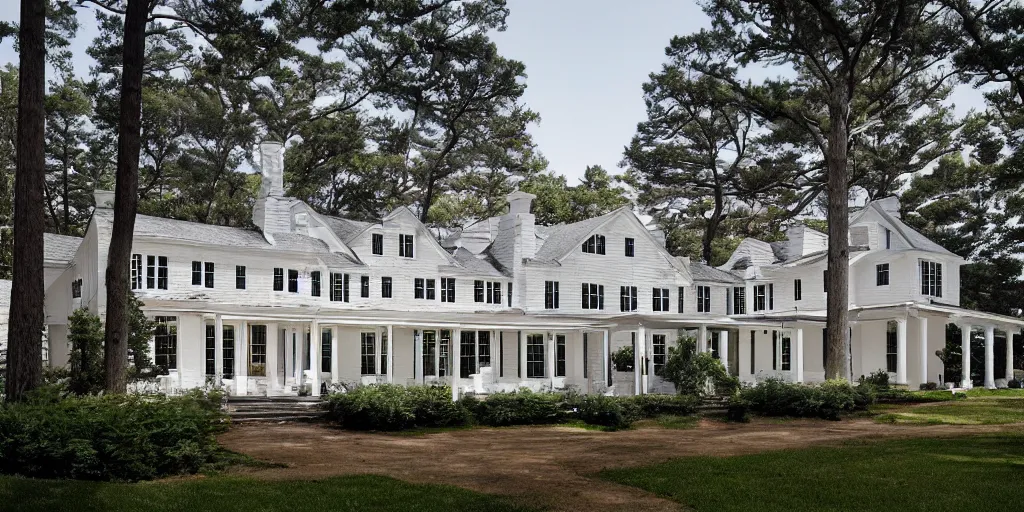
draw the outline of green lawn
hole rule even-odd
[[[142,511],[147,512],[204,510],[257,512],[266,511],[320,511],[333,510],[356,511],[505,511],[524,510],[503,499],[449,486],[418,485],[380,476],[359,475],[314,481],[260,481],[248,478],[222,476],[165,482],[154,482],[133,484],[40,480],[0,476],[0,509],[10,512],[35,511]]]
[[[876,421],[887,423],[908,424],[962,424],[967,425],[990,424],[1004,424],[1024,422],[1024,394],[1018,390],[971,390],[966,399],[914,406],[894,406],[873,409],[881,413],[876,417]]]
[[[722,458],[710,457],[691,457],[643,468],[609,470],[600,474],[603,478],[651,491],[699,511],[856,511],[901,510],[921,512],[1017,509],[1024,500],[1024,433],[1017,432],[990,436],[947,439],[924,439],[878,442],[861,442],[830,448],[818,448]]]

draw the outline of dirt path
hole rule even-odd
[[[252,476],[271,479],[306,479],[357,473],[375,473],[413,482],[454,485],[486,493],[509,496],[521,503],[557,510],[608,511],[615,510],[648,511],[679,510],[678,505],[635,488],[623,486],[592,477],[594,473],[607,468],[650,464],[683,456],[702,455],[723,456],[836,443],[856,438],[893,438],[961,435],[1024,428],[1023,426],[902,426],[877,424],[865,419],[836,422],[796,420],[782,422],[760,421],[741,425],[704,420],[697,428],[686,430],[646,428],[610,433],[563,427],[534,427],[467,430],[411,436],[355,433],[313,424],[262,424],[237,426],[220,438],[226,447],[263,460],[284,463],[288,467],[253,471]]]

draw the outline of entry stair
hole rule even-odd
[[[229,396],[226,400],[226,411],[233,423],[248,422],[310,421],[319,418],[324,413],[320,408],[322,401],[319,397],[302,397],[292,396],[270,397],[248,396]]]
[[[704,398],[697,408],[699,414],[706,415],[712,415],[725,414],[728,410],[730,396],[715,395]]]

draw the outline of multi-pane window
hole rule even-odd
[[[131,261],[131,289],[142,289],[142,280],[143,275],[142,254],[133,254]]]
[[[372,245],[372,255],[383,255],[383,234],[377,233],[373,233],[371,237]]]
[[[653,311],[658,312],[668,312],[670,307],[669,300],[669,289],[665,288],[653,288],[652,295],[653,293]]]
[[[376,366],[375,333],[371,332],[361,332],[361,375],[372,375],[376,374]]]
[[[662,334],[654,334],[652,337],[652,355],[653,371],[656,376],[661,376],[667,360],[667,350],[666,335]]]
[[[697,313],[711,313],[711,303],[710,298],[711,294],[710,290],[710,286],[696,286]]]
[[[471,375],[477,373],[476,364],[476,343],[474,331],[462,331],[460,335],[460,351],[459,378],[467,378]]]
[[[435,300],[436,280],[434,279],[426,279],[426,300]]]
[[[484,302],[485,291],[484,288],[484,280],[474,280],[474,302],[480,303]]]
[[[361,277],[361,283],[360,296],[363,298],[368,298],[370,295],[370,277],[365,275]]]
[[[527,336],[526,349],[526,360],[527,378],[541,378],[545,376],[544,345],[544,334],[531,334]]]
[[[235,334],[234,327],[230,325],[223,325],[222,344],[223,362],[222,367],[223,377],[229,379],[233,378],[234,374],[235,348]]]
[[[491,367],[490,337],[490,331],[477,331],[477,348],[479,367]]]
[[[147,255],[147,267],[146,288],[151,289],[155,288],[156,278],[156,257],[152,255]]]
[[[321,352],[320,350],[321,360],[320,371],[326,373],[331,371],[332,345],[332,331],[329,329],[323,329],[321,332]]]
[[[425,279],[421,278],[414,278],[414,299],[425,299]]]
[[[387,333],[385,332],[381,334],[380,351],[380,374],[386,375],[388,371],[388,366],[387,362],[388,358],[388,342]]]
[[[177,318],[173,316],[155,316],[154,343],[154,364],[159,367],[168,370],[172,370],[177,368]]]
[[[773,310],[773,283],[765,284],[754,286],[754,312],[758,311]]]
[[[71,285],[72,298],[81,298],[82,290],[82,286],[83,280],[80,278],[73,281]]]
[[[423,359],[422,363],[424,376],[436,376],[436,366],[435,359],[437,347],[436,331],[423,331],[422,336],[422,355]]]
[[[582,283],[582,309],[603,310],[604,287],[601,285],[590,283]]]
[[[197,286],[202,286],[202,278],[203,270],[201,261],[192,261],[191,267],[192,267],[191,275],[192,279],[192,285]]]
[[[291,293],[298,293],[298,288],[299,274],[297,270],[293,269],[288,269],[288,291]]]
[[[635,257],[635,242],[634,238],[630,238],[626,237],[625,240],[625,257]]]
[[[499,305],[501,304],[501,297],[502,299],[501,290],[502,284],[499,282],[493,282],[493,288],[490,293],[488,303],[491,303]]]
[[[345,300],[345,282],[344,275],[340,273],[335,273],[331,272],[329,276],[330,282],[330,301],[341,301]]]
[[[794,279],[794,301],[802,301],[802,279]]]
[[[204,275],[204,284],[206,288],[214,288],[214,284],[215,266],[213,262],[205,262]]]
[[[559,282],[555,281],[545,281],[545,309],[559,309]]]
[[[399,256],[401,257],[414,258],[414,239],[413,235],[407,234],[399,234]]]
[[[456,295],[455,278],[441,278],[441,302],[455,303],[456,299]]]
[[[168,259],[164,256],[158,256],[158,271],[157,288],[160,289],[167,290],[169,282],[168,267]]]
[[[732,299],[733,314],[746,314],[745,301],[745,287],[739,286],[741,287],[733,287],[733,301]]]
[[[321,296],[321,271],[312,271],[310,275],[311,277],[311,296],[317,297]]]
[[[593,235],[582,245],[582,252],[587,253],[605,255],[606,252],[605,247],[605,236],[601,235]]]
[[[249,345],[250,351],[249,376],[266,376],[267,352],[267,325],[250,325],[250,341]]]
[[[555,337],[556,348],[555,346],[555,377],[566,377],[566,339],[564,335],[558,334]]]
[[[685,287],[678,287],[677,289],[678,293],[678,297],[677,308],[678,313],[684,313],[684,308],[685,300],[684,302],[685,292]]]
[[[780,367],[782,371],[791,371],[791,339],[788,334],[784,333],[781,339],[781,354]]]
[[[273,281],[273,291],[284,291],[284,272],[283,268],[274,268]]]
[[[876,264],[876,286],[885,286],[889,285],[889,263],[885,263],[881,264]]]
[[[236,266],[236,289],[246,289],[246,266]]]
[[[896,373],[897,369],[898,340],[897,323],[896,321],[887,321],[886,342],[886,364],[887,372]]]
[[[382,277],[381,286],[381,298],[392,298],[392,277]]]
[[[938,262],[921,260],[920,264],[921,274],[921,293],[927,296],[942,297],[942,265]]]
[[[627,312],[637,310],[637,288],[634,286],[620,286],[620,311]]]
[[[212,376],[216,373],[216,342],[215,335],[217,326],[208,324],[205,327],[205,375]]]

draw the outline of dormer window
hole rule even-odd
[[[625,257],[635,257],[635,238],[625,238]]]
[[[753,308],[755,312],[759,311],[772,310],[774,309],[773,298],[773,284],[770,283],[766,285],[760,285],[754,286],[754,295]]]
[[[413,235],[405,234],[399,234],[399,257],[414,258],[414,239]]]
[[[582,245],[582,252],[587,253],[604,255],[606,254],[605,245],[606,247],[605,236],[601,235],[593,235]]]
[[[373,233],[371,238],[372,252],[373,255],[383,255],[383,234],[377,233]]]
[[[942,264],[937,262],[932,261],[920,260],[921,290],[922,295],[942,298]]]

